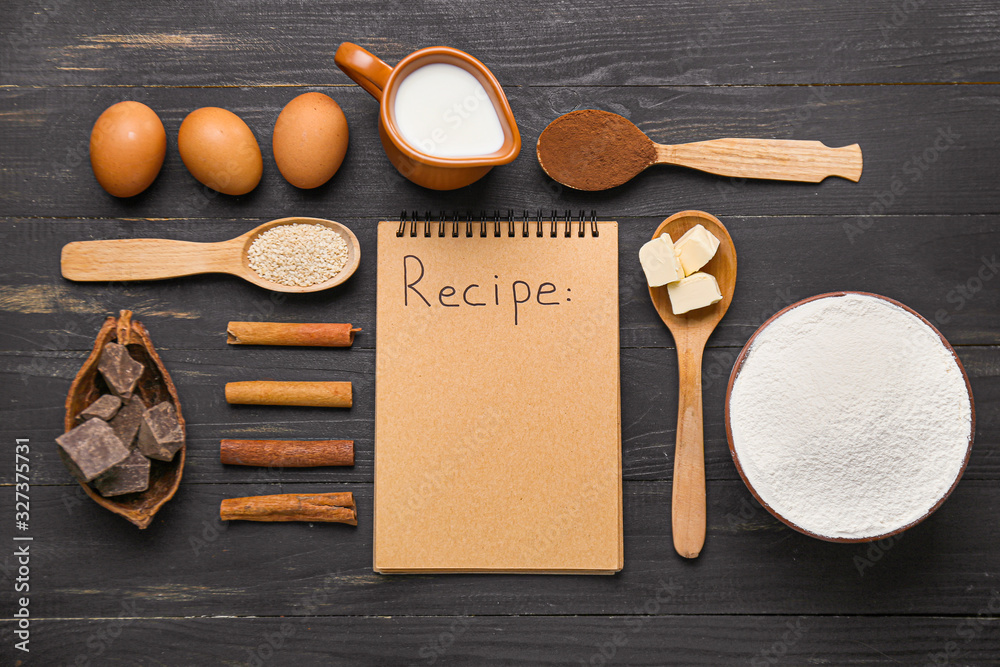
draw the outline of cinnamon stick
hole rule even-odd
[[[332,347],[348,347],[352,345],[356,333],[362,330],[358,328],[353,328],[351,323],[288,323],[266,322],[229,322],[227,329],[227,343],[237,345],[311,346]]]
[[[275,381],[248,381],[226,383],[225,392],[227,403],[234,404],[333,407],[348,408],[352,406],[352,382],[297,382]]]
[[[241,440],[223,439],[221,443],[221,460],[222,464],[252,466],[284,467],[354,466],[354,442],[349,440],[328,440],[306,441],[280,440]]]
[[[315,522],[335,522],[357,526],[357,514],[352,492],[304,494],[285,494],[223,499],[220,508],[220,519],[225,520],[239,520],[269,522],[302,521]]]

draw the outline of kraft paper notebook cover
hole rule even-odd
[[[623,567],[618,291],[618,223],[567,221],[411,222],[383,221],[378,225],[374,570],[383,573],[462,572],[614,573]]]

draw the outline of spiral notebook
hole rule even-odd
[[[379,222],[378,229],[374,570],[383,573],[498,572],[612,574],[623,566],[618,295],[618,223],[597,221],[595,216],[514,216],[509,213],[486,220],[454,216]]]

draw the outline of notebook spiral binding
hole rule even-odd
[[[463,227],[465,237],[470,238],[474,236],[474,228],[478,226],[478,237],[488,237],[488,229],[492,224],[492,236],[502,237],[502,227],[506,228],[506,236],[515,238],[518,226],[521,237],[529,237],[529,223],[537,221],[535,236],[555,238],[559,236],[559,226],[563,225],[562,237],[569,238],[573,236],[573,226],[577,227],[576,237],[582,238],[586,236],[587,219],[585,211],[581,209],[575,219],[571,210],[566,209],[561,217],[554,208],[548,218],[544,218],[542,209],[538,209],[533,219],[525,209],[520,219],[516,219],[514,209],[508,209],[503,216],[500,210],[495,209],[490,219],[484,209],[476,218],[471,210],[463,215],[456,211],[449,214],[441,210],[437,216],[427,210],[421,218],[419,211],[413,210],[408,215],[406,210],[402,211],[396,237],[402,237],[407,234],[407,226],[409,226],[409,237],[417,237],[419,228],[423,237],[431,237],[436,222],[436,236],[443,237],[449,235],[446,231],[450,226],[450,237],[458,237]],[[599,236],[596,211],[591,209],[589,221],[590,233],[594,238]],[[548,234],[544,232],[548,222]]]

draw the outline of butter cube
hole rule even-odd
[[[673,314],[678,315],[714,304],[722,300],[722,296],[716,279],[713,275],[702,272],[697,272],[679,281],[670,283],[667,287]]]
[[[683,235],[675,244],[675,249],[684,271],[684,276],[689,276],[701,269],[716,253],[721,242],[702,225],[698,224]]]
[[[669,234],[665,233],[644,244],[639,250],[639,258],[648,283],[652,287],[659,286],[682,279],[685,275],[671,238]]]

